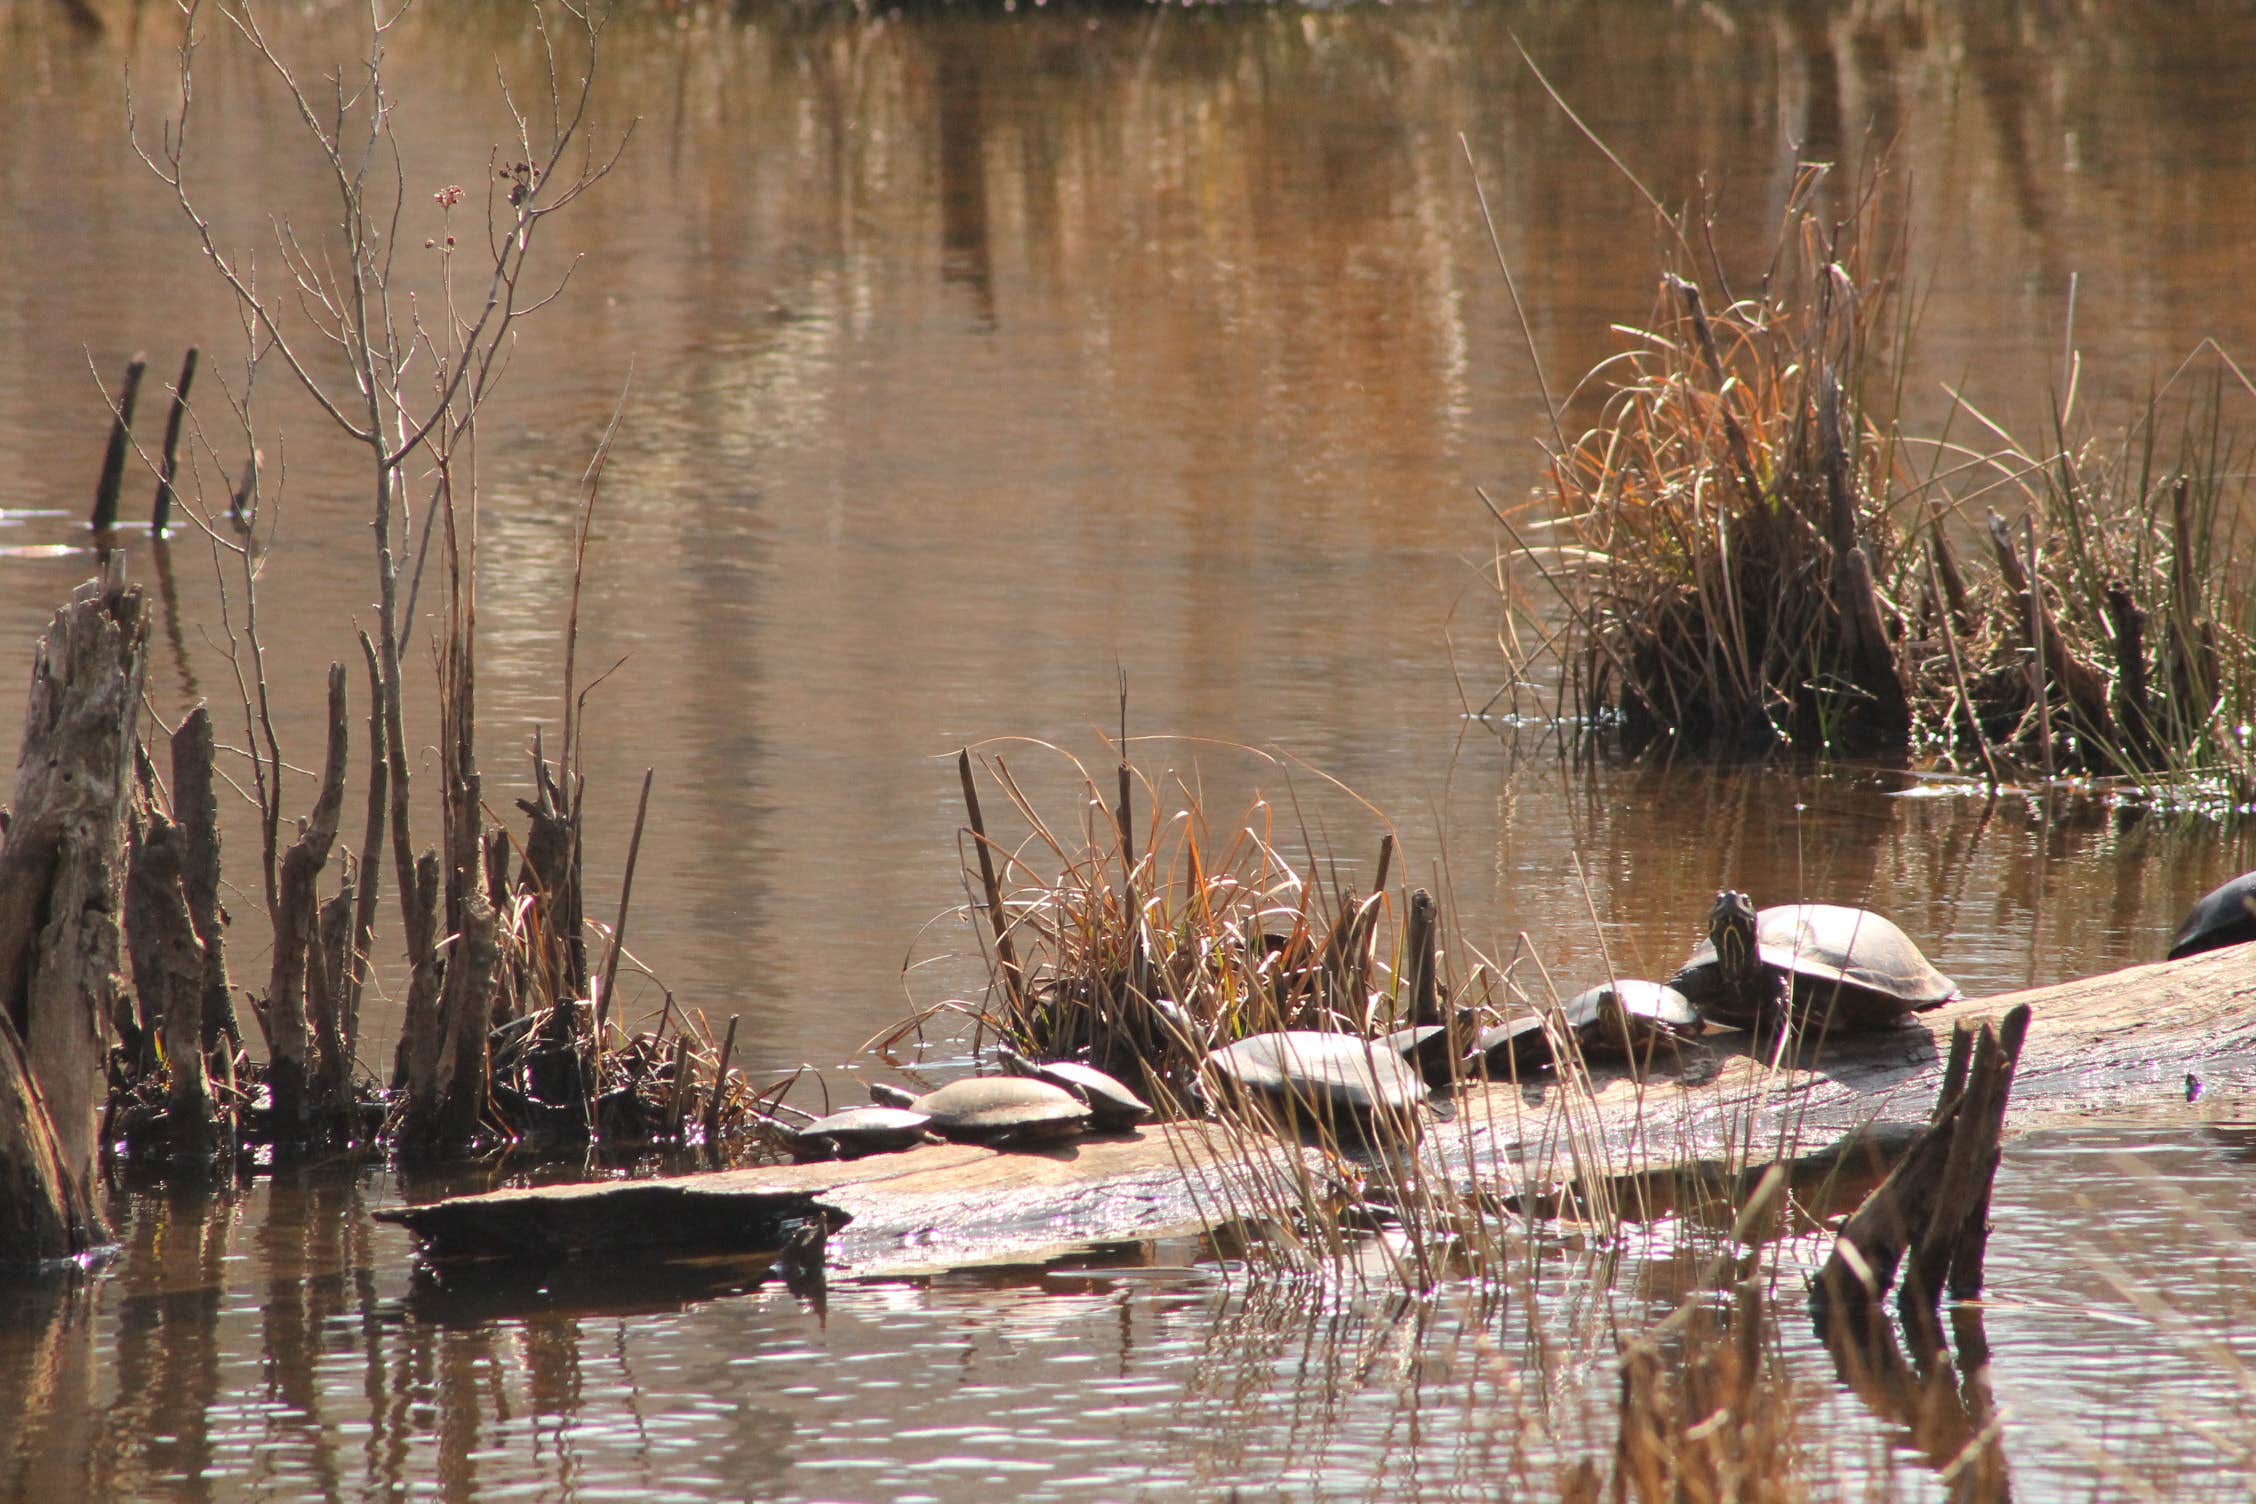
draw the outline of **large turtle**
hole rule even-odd
[[[2194,905],[2178,931],[2168,951],[2168,958],[2173,960],[2256,939],[2256,871],[2240,875],[2210,891]]]
[[[1244,1100],[1283,1114],[1362,1136],[1414,1136],[1419,1128],[1417,1109],[1427,1098],[1427,1087],[1417,1071],[1389,1044],[1343,1033],[1297,1030],[1254,1035],[1208,1054],[1203,1065],[1209,1081]]]
[[[1711,914],[1710,935],[1669,982],[1712,1021],[1747,1027],[1771,1021],[1789,1001],[1794,1022],[1837,1033],[1892,1025],[1910,1013],[1940,1005],[1962,995],[1954,982],[1931,965],[1910,938],[1887,918],[1863,908],[1810,903],[1756,909],[1745,893],[1720,891]]]
[[[1043,1142],[1078,1134],[1089,1125],[1091,1114],[1087,1105],[1070,1093],[1046,1081],[1011,1076],[965,1077],[921,1096],[884,1084],[872,1084],[871,1095],[876,1101],[927,1115],[933,1132],[953,1141],[1003,1146]]]
[[[1578,1047],[1587,1058],[1614,1058],[1645,1053],[1651,1046],[1698,1035],[1704,1026],[1700,1013],[1678,988],[1646,980],[1621,979],[1580,992],[1560,1005],[1560,1020],[1573,1032]],[[1541,1014],[1526,1014],[1483,1032],[1478,1042],[1481,1061],[1490,1074],[1508,1074],[1512,1068],[1531,1069],[1554,1063],[1552,1039]]]

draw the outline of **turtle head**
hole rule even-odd
[[[1737,891],[1723,890],[1718,893],[1711,913],[1709,933],[1726,989],[1733,993],[1741,993],[1749,987],[1760,967],[1756,955],[1757,913],[1750,896]]]

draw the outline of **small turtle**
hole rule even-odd
[[[1254,1035],[1206,1055],[1204,1069],[1211,1078],[1241,1095],[1349,1129],[1414,1135],[1419,1127],[1416,1109],[1428,1096],[1424,1082],[1399,1053],[1380,1042],[1345,1034],[1314,1031],[1287,1031]]]
[[[1931,965],[1907,935],[1891,921],[1867,909],[1826,904],[1794,904],[1757,910],[1745,893],[1720,891],[1711,914],[1709,937],[1669,982],[1710,1020],[1741,1026],[1762,1023],[1788,1002],[1796,1023],[1817,1023],[1835,1032],[1883,1027],[1961,996],[1958,985]]]
[[[1611,1058],[1644,1053],[1651,1045],[1696,1036],[1704,1027],[1699,1013],[1681,991],[1671,986],[1639,979],[1621,979],[1582,991],[1560,1005],[1559,1019],[1574,1035],[1579,1049],[1589,1058]],[[1526,1014],[1483,1032],[1478,1043],[1483,1065],[1493,1074],[1506,1074],[1512,1066],[1524,1071],[1555,1063],[1552,1039],[1539,1014]]]
[[[1701,1015],[1684,994],[1672,986],[1640,979],[1621,979],[1586,990],[1563,1005],[1564,1014],[1576,1028],[1579,1042],[1586,1054],[1642,1054],[1652,1045],[1696,1036],[1705,1028]]]
[[[1075,1061],[1035,1062],[1005,1047],[997,1051],[997,1058],[1011,1075],[1039,1080],[1064,1089],[1084,1103],[1089,1109],[1093,1127],[1101,1131],[1133,1128],[1151,1116],[1153,1108],[1114,1077],[1091,1066]]]
[[[1475,1042],[1476,1058],[1483,1072],[1491,1077],[1506,1077],[1519,1072],[1538,1070],[1555,1063],[1552,1039],[1541,1014],[1527,1013],[1482,1031]]]
[[[908,1149],[926,1140],[931,1119],[927,1114],[892,1106],[861,1106],[846,1109],[795,1127],[774,1118],[763,1118],[767,1126],[778,1134],[795,1159],[803,1161],[858,1158],[867,1155]]]
[[[1400,1056],[1432,1087],[1440,1087],[1467,1072],[1454,1057],[1450,1029],[1438,1024],[1417,1025],[1413,1024],[1379,1037],[1378,1043]]]
[[[1049,1141],[1078,1134],[1090,1125],[1091,1109],[1071,1093],[1046,1081],[1015,1077],[966,1077],[922,1096],[880,1084],[871,1085],[872,1097],[882,1103],[926,1114],[931,1120],[931,1130],[950,1140],[1001,1147]]]
[[[2194,905],[2176,934],[2167,954],[2173,960],[2256,939],[2256,871],[2235,877],[2209,892]]]

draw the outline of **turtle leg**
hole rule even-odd
[[[1765,1056],[1773,1059],[1780,1058],[1793,1043],[1796,1023],[1792,987],[1784,978],[1766,976],[1761,998],[1756,1009],[1753,1030],[1759,1046]]]

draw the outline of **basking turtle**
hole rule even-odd
[[[1011,1075],[1043,1081],[1066,1091],[1087,1105],[1094,1128],[1108,1130],[1132,1128],[1152,1115],[1153,1108],[1113,1076],[1091,1066],[1075,1061],[1035,1062],[1005,1047],[996,1051],[998,1060]]]
[[[1361,1133],[1414,1135],[1419,1127],[1416,1110],[1428,1094],[1423,1080],[1396,1050],[1381,1042],[1339,1033],[1298,1030],[1254,1035],[1206,1055],[1203,1069],[1210,1079],[1245,1099]]]
[[[1704,1026],[1700,1015],[1686,996],[1674,987],[1640,979],[1622,979],[1585,990],[1560,1004],[1560,1017],[1587,1058],[1610,1058],[1644,1053],[1651,1045],[1696,1036]],[[1484,1065],[1494,1074],[1506,1074],[1509,1068],[1531,1069],[1554,1063],[1552,1041],[1540,1015],[1530,1013],[1484,1032],[1478,1042]]]
[[[1961,996],[1956,983],[1933,967],[1905,933],[1885,917],[1863,908],[1811,903],[1770,907],[1757,911],[1745,893],[1720,891],[1711,914],[1709,937],[1669,982],[1710,1020],[1749,1028],[1768,1019],[1790,1000],[1793,1020],[1839,1032],[1882,1027]]]
[[[2209,892],[2192,907],[2166,954],[2173,960],[2256,939],[2256,871],[2235,877]]]
[[[763,1122],[780,1137],[795,1159],[803,1161],[858,1158],[866,1155],[904,1150],[926,1141],[931,1118],[927,1114],[899,1107],[874,1105],[849,1108],[795,1127],[774,1118],[763,1118]]]
[[[967,1077],[921,1096],[881,1084],[872,1084],[871,1095],[877,1101],[928,1115],[932,1131],[950,1140],[1000,1146],[1045,1142],[1078,1134],[1090,1124],[1090,1108],[1069,1092],[1046,1081],[1007,1076]]]
[[[1417,1025],[1413,1024],[1379,1037],[1378,1044],[1398,1055],[1417,1072],[1429,1086],[1439,1087],[1469,1072],[1456,1057],[1450,1028],[1437,1024]]]
[[[1484,1030],[1477,1037],[1475,1048],[1479,1065],[1485,1074],[1494,1077],[1508,1077],[1519,1071],[1534,1071],[1555,1063],[1552,1039],[1541,1014],[1526,1013]]]

